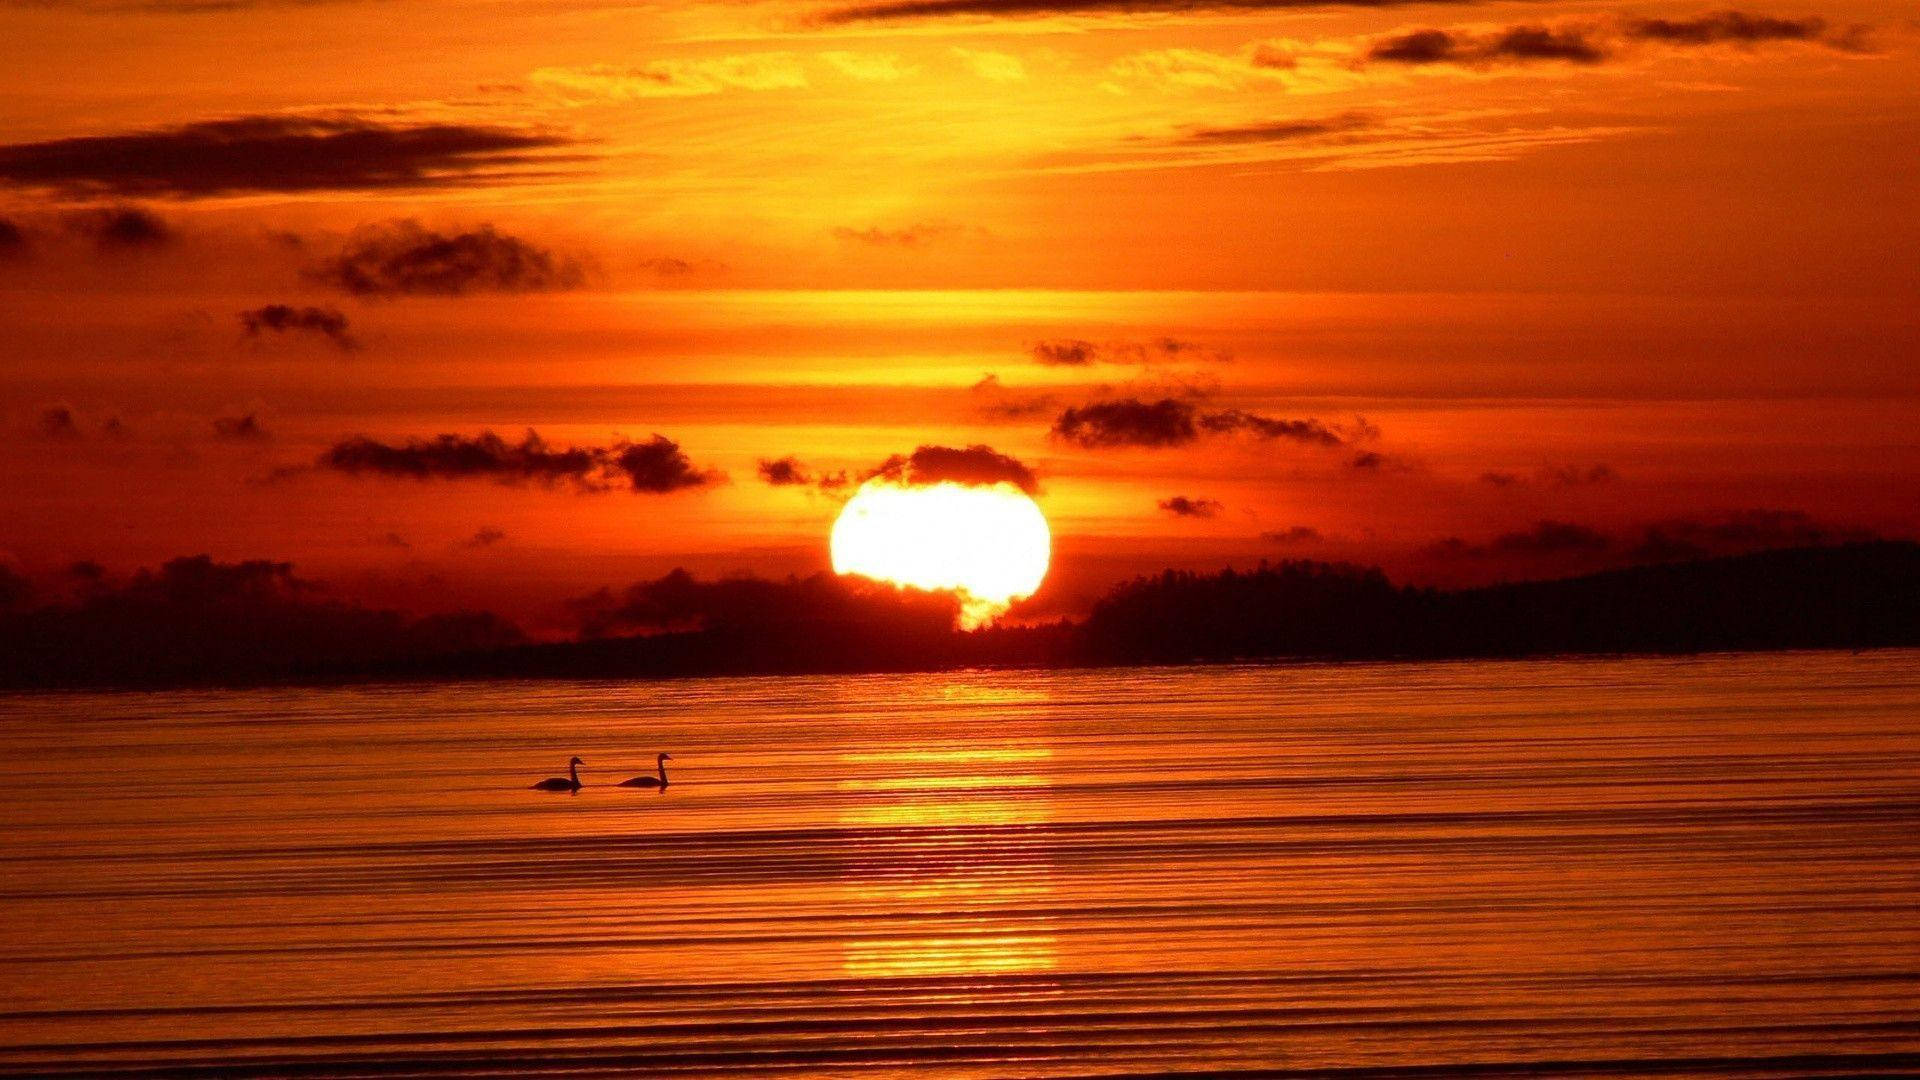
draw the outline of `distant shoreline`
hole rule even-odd
[[[1226,664],[1399,663],[1430,661],[1698,655],[1711,653],[1920,647],[1920,544],[1889,541],[1785,550],[1608,571],[1579,577],[1444,591],[1395,586],[1375,569],[1303,561],[1209,575],[1169,572],[1120,585],[1083,620],[959,632],[924,610],[857,609],[846,618],[736,620],[699,629],[424,655],[393,655],[347,661],[242,653],[237,661],[208,650],[199,667],[135,669],[12,635],[0,687],[8,691],[370,685],[460,681],[583,680],[651,681],[688,678],[1124,668]]]

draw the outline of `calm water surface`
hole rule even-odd
[[[1920,652],[1624,660],[714,680],[666,684],[560,683],[0,698],[0,752],[11,788],[0,817],[0,1072],[329,1075],[713,1074],[1030,1076],[1257,1070],[1323,1075],[1858,1075],[1920,1070]],[[589,762],[577,796],[527,790],[576,753]],[[603,786],[649,770],[659,749],[675,754],[666,793]]]

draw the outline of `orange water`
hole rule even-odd
[[[1172,669],[693,681],[667,684],[563,683],[0,698],[0,738],[11,786],[0,820],[0,1070],[385,1076],[493,1074],[1094,1075],[1237,1069],[1437,1076],[1524,1065],[1535,1075],[1787,1075],[1920,1069],[1920,652],[1597,661]],[[527,790],[577,753],[588,762],[577,796]],[[665,793],[602,786],[649,770],[657,750],[675,754]]]

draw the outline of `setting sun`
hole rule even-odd
[[[831,554],[835,573],[858,575],[917,588],[955,592],[962,603],[961,624],[971,630],[1003,613],[1012,601],[1031,595],[1039,587],[1048,570],[1051,542],[1047,522],[1033,499],[1011,484],[981,486],[941,483],[929,486],[900,486],[877,478],[866,483],[843,508],[831,531]]]

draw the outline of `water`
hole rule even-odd
[[[0,698],[0,742],[14,794],[0,809],[0,1072],[333,1075],[709,1074],[1031,1076],[1257,1069],[1314,1073],[1730,1076],[1913,1071],[1920,1060],[1920,652],[1657,659],[716,680],[663,684],[569,683]],[[650,770],[656,750],[675,754],[666,793],[597,786]],[[577,796],[527,790],[577,753],[589,763]]]

